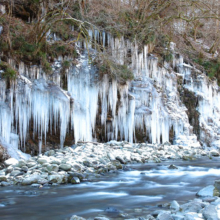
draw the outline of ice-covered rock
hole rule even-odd
[[[214,191],[215,187],[212,185],[210,185],[202,189],[198,192],[197,193],[196,195],[199,196],[203,197],[208,196],[206,197],[210,196],[209,197],[214,195]]]

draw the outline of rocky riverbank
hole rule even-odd
[[[115,173],[119,170],[126,169],[126,164],[154,162],[158,163],[171,159],[175,165],[175,159],[191,160],[206,156],[210,158],[215,156],[219,156],[219,151],[214,149],[210,150],[206,150],[199,146],[192,146],[172,145],[168,143],[161,145],[145,144],[147,143],[137,144],[131,144],[127,142],[115,142],[103,143],[79,143],[71,147],[64,147],[63,149],[47,151],[42,155],[32,157],[27,160],[18,160],[11,158],[4,162],[5,169],[0,170],[0,182],[1,186],[19,185],[29,185],[40,188],[47,185],[70,184],[78,184],[83,181],[98,181],[101,176],[107,173]],[[219,195],[220,185],[219,181],[216,181],[215,186],[209,186],[196,193],[200,197],[180,206],[176,200],[170,203],[158,204],[158,209],[150,214],[146,214],[146,208],[140,208],[133,210],[138,219],[172,219],[176,220],[187,219],[219,219],[220,203]],[[122,219],[131,219],[131,216],[125,212],[118,210],[113,207],[110,207],[105,210],[106,215],[101,214],[95,219],[106,220],[111,213],[116,214],[117,218]],[[178,169],[178,167],[170,163],[169,169]],[[73,216],[71,220],[84,219],[78,216]]]
[[[126,163],[141,163],[154,162],[159,163],[164,160],[173,159],[193,160],[202,156],[219,156],[218,150],[212,150],[208,151],[199,146],[188,146],[172,145],[168,143],[157,145],[141,143],[142,144],[131,144],[127,142],[113,142],[104,143],[79,143],[71,147],[64,147],[63,149],[55,150],[51,150],[44,153],[44,155],[34,156],[27,160],[21,160],[19,161],[13,158],[8,159],[4,162],[5,168],[0,171],[0,186],[19,185],[29,185],[33,184],[40,187],[46,184],[64,184],[68,183],[77,184],[84,180],[91,181],[108,172],[115,172],[119,169],[123,169]]]

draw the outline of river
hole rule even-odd
[[[157,164],[158,163],[136,164],[128,165],[126,170],[115,173],[108,174],[99,179],[95,182],[84,182],[78,185],[45,186],[41,188],[19,186],[5,187],[0,188],[0,220],[42,220],[46,219],[61,220],[67,219],[72,215],[78,215],[86,218],[93,217],[100,215],[104,215],[111,218],[124,219],[119,217],[119,213],[127,213],[129,218],[137,216],[145,216],[158,208],[158,204],[163,204],[173,200],[177,200],[181,204],[191,199],[195,198],[195,194],[203,187],[214,184],[214,180],[218,179],[220,175],[220,158],[209,159],[204,158],[193,161],[168,161]],[[112,214],[105,211],[108,207],[116,209],[120,211]],[[175,164],[179,169],[167,169],[170,164]]]

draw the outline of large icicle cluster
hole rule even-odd
[[[19,64],[19,77],[11,90],[6,90],[6,84],[4,80],[0,80],[0,135],[8,144],[17,145],[19,136],[21,146],[25,146],[25,142],[29,137],[31,128],[34,139],[39,139],[39,148],[46,141],[47,133],[59,133],[61,146],[63,146],[67,131],[73,131],[72,135],[74,142],[99,140],[101,136],[97,136],[97,124],[107,140],[125,140],[131,142],[138,141],[139,136],[152,143],[163,143],[170,140],[170,133],[174,136],[173,143],[185,145],[198,144],[196,136],[192,132],[192,128],[189,123],[186,109],[179,96],[177,80],[181,75],[186,88],[195,93],[199,98],[198,110],[200,114],[201,137],[205,140],[207,132],[212,138],[212,143],[218,144],[220,112],[218,105],[220,98],[218,85],[210,82],[203,73],[193,74],[191,66],[184,64],[181,55],[177,60],[174,55],[173,64],[165,64],[163,68],[158,66],[158,58],[148,53],[148,46],[140,49],[137,44],[121,38],[115,38],[108,34],[90,31],[90,37],[104,46],[118,64],[123,65],[129,63],[129,68],[133,71],[135,80],[122,84],[106,75],[100,77],[95,66],[90,63],[87,52],[80,54],[77,65],[72,65],[66,74],[67,82],[67,92],[62,89],[63,82],[59,72],[63,59],[59,58],[54,65],[53,74],[49,75],[44,74],[40,68],[36,66],[28,67],[22,63]],[[88,50],[94,51],[95,44],[90,44]],[[8,61],[15,67],[13,60]],[[174,67],[178,69],[178,73],[174,72]],[[78,42],[79,49],[83,46]]]

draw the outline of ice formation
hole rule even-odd
[[[67,132],[71,132],[74,142],[100,140],[100,136],[104,136],[102,140],[124,140],[132,142],[143,140],[153,143],[162,143],[170,141],[170,134],[173,133],[175,144],[188,145],[199,144],[191,126],[190,126],[185,105],[180,101],[177,78],[182,77],[183,86],[199,97],[198,110],[200,114],[201,140],[206,142],[207,132],[211,138],[211,146],[219,146],[220,111],[219,107],[220,99],[219,88],[217,84],[209,81],[203,73],[196,73],[192,66],[184,64],[182,56],[175,57],[175,51],[172,64],[165,63],[163,67],[159,67],[157,58],[148,53],[148,45],[141,49],[138,45],[123,38],[115,38],[108,34],[89,31],[91,39],[102,44],[115,60],[119,64],[129,63],[129,68],[134,72],[134,80],[122,84],[106,75],[100,77],[95,66],[90,63],[87,50],[80,54],[77,65],[72,65],[66,73],[67,91],[62,88],[64,84],[60,75],[63,60],[61,56],[53,65],[53,74],[45,75],[39,66],[27,66],[23,63],[18,64],[19,77],[13,87],[7,90],[5,80],[0,80],[0,137],[8,144],[17,148],[19,144],[21,149],[25,147],[25,143],[30,135],[30,129],[32,129],[31,135],[39,141],[39,152],[41,152],[42,144],[46,143],[48,133],[59,133],[61,147],[63,146]],[[88,48],[93,53],[96,45],[91,43]],[[14,60],[9,60],[10,64],[16,67]],[[78,43],[77,48],[83,48],[82,43]],[[176,73],[173,68],[178,69]],[[174,44],[171,49],[174,49]]]

